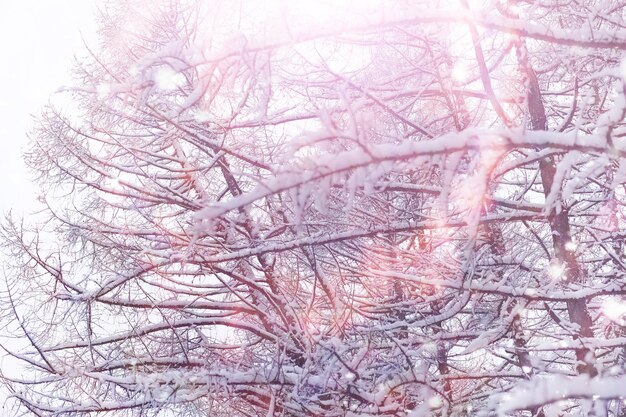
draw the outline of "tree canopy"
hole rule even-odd
[[[43,210],[36,223],[7,218],[1,236],[10,258],[3,304],[5,333],[19,338],[27,347],[2,346],[25,370],[3,378],[20,413],[41,416],[612,416],[625,417],[626,275],[624,229],[626,222],[626,65],[626,4],[620,1],[430,0],[343,1],[338,4],[269,1],[120,0],[108,3],[99,18],[101,44],[91,46],[72,71],[74,84],[55,94],[40,116],[25,157],[41,186]]]

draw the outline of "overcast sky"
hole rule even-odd
[[[49,95],[61,86],[69,83],[68,72],[74,56],[83,46],[82,34],[87,41],[93,40],[95,0],[0,0],[0,136],[2,143],[0,158],[0,210],[4,211],[13,207],[20,211],[27,211],[32,207],[36,188],[28,183],[28,174],[21,160],[21,151],[27,143],[26,134],[31,126],[32,117],[46,102]]]
[[[89,42],[94,40],[94,30],[95,0],[0,0],[0,138],[2,147],[0,153],[0,211],[4,212],[10,209],[26,214],[33,210],[37,187],[30,184],[27,171],[21,159],[21,152],[27,143],[27,133],[32,126],[32,115],[37,113],[46,102],[51,93],[69,82],[69,69],[72,64],[74,54],[80,52],[83,45],[83,37]],[[14,411],[4,400],[7,394],[0,390],[0,414],[9,415]],[[3,373],[20,372],[0,353],[0,362]],[[16,348],[14,340],[1,340],[11,348]]]

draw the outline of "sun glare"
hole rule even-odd
[[[452,78],[455,82],[460,84],[465,82],[468,81],[469,77],[469,70],[467,66],[465,64],[461,63],[456,63],[453,68],[452,71],[451,76]]]
[[[604,302],[602,306],[602,310],[603,314],[611,320],[620,324],[624,324],[626,321],[626,304],[622,301],[614,299],[609,299]]]
[[[565,265],[561,263],[552,262],[548,267],[547,270],[548,275],[553,279],[565,279],[565,274],[564,276],[565,269]]]
[[[319,25],[357,23],[359,19],[365,18],[378,17],[382,14],[391,6],[389,1],[373,0],[322,0],[312,1],[308,0],[282,1],[292,13],[291,14],[311,23]]]

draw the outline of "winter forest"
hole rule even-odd
[[[0,230],[3,271],[0,298],[0,343],[4,360],[15,364],[14,372],[3,371],[0,381],[7,394],[7,416],[78,417],[427,417],[626,417],[626,3],[620,0],[336,0],[113,0],[102,3],[97,15],[98,37],[68,71],[73,78],[39,111],[24,157],[40,193],[34,217],[5,215]]]

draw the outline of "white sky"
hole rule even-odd
[[[83,45],[82,35],[88,42],[93,39],[95,24],[95,0],[0,0],[0,138],[2,145],[0,156],[0,212],[13,208],[19,212],[28,211],[33,205],[37,189],[28,182],[28,173],[21,159],[21,151],[27,143],[26,134],[31,126],[32,117],[46,102],[49,95],[61,86],[69,82],[68,71],[72,63],[74,53],[80,52]]]
[[[18,214],[27,214],[34,209],[37,187],[30,184],[28,172],[21,158],[21,152],[27,143],[27,133],[32,126],[32,115],[37,114],[50,95],[62,85],[69,83],[69,71],[75,53],[80,53],[83,46],[83,37],[88,43],[94,40],[96,0],[0,0],[0,206],[0,213],[12,209]],[[0,389],[0,415],[10,415],[15,411],[5,401],[6,393]],[[18,372],[0,353],[0,361],[3,373]],[[2,340],[10,349],[14,341]]]

